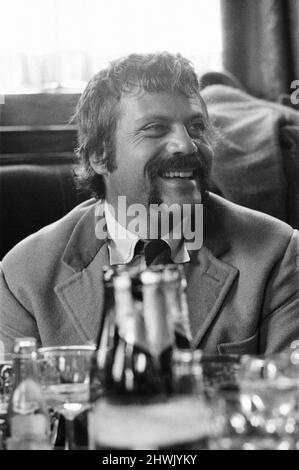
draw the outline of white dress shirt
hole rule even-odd
[[[128,264],[131,266],[135,266],[146,267],[145,262],[144,255],[138,254],[134,256],[136,244],[141,238],[135,233],[128,230],[117,221],[109,209],[109,205],[104,201],[104,207],[105,217],[107,226],[108,242],[108,247],[111,265],[124,264]],[[161,237],[169,246],[171,251],[171,260],[177,264],[189,262],[190,258],[188,251],[188,244],[186,240],[182,239],[174,239],[169,233]]]

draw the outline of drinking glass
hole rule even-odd
[[[251,440],[252,448],[257,449],[291,449],[294,444],[294,440],[296,425],[296,414],[298,407],[299,379],[299,369],[298,364],[294,363],[292,358],[292,354],[286,353],[282,353],[266,357],[244,356],[239,374],[240,396],[243,412],[249,423],[253,432],[257,438]]]
[[[11,354],[6,354],[0,358],[0,418],[3,419],[7,416],[7,410],[10,397],[12,391],[13,379],[13,360]]]
[[[13,384],[13,359],[11,354],[2,354],[0,358],[0,449],[3,449],[5,446],[8,406],[12,390]]]
[[[74,440],[74,420],[78,414],[89,408],[89,378],[91,357],[94,350],[94,346],[63,346],[61,347],[47,347],[39,349],[41,368],[41,379],[45,392],[47,403],[50,408],[64,416],[66,431],[65,449],[74,449],[75,445]]]
[[[201,361],[204,391],[208,398],[213,397],[216,392],[217,394],[228,391],[234,392],[238,390],[238,375],[241,365],[241,356],[237,355],[202,355]],[[227,393],[226,396],[230,396]]]
[[[202,362],[205,393],[208,397],[211,405],[217,413],[223,424],[222,431],[213,441],[210,448],[233,450],[243,450],[258,449],[281,450],[294,448],[294,443],[299,421],[298,399],[299,395],[299,357],[298,350],[291,353],[281,353],[265,357],[259,356],[233,356],[203,357]]]
[[[234,354],[229,354],[225,355],[203,355],[201,361],[204,393],[214,414],[218,429],[218,432],[212,436],[209,441],[209,449],[226,450],[242,450],[246,444],[245,436],[248,430],[248,424],[243,412],[240,400],[239,387],[239,372],[241,368],[241,356]]]

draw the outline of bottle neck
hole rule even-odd
[[[173,320],[166,305],[165,298],[161,285],[154,283],[143,286],[143,312],[146,335],[146,342],[147,348],[153,357],[158,357],[165,351],[172,349],[174,342],[174,325]]]
[[[115,292],[115,296],[116,316],[115,315],[116,328],[117,328],[119,337],[128,344],[132,346],[141,342],[142,344],[142,339],[139,339],[136,335],[138,332],[138,328],[136,328],[137,313],[135,310],[135,304],[133,298],[131,289],[131,285],[127,285],[129,286],[116,288]]]
[[[109,338],[111,326],[115,321],[115,307],[114,288],[112,282],[105,283],[103,314],[101,318],[99,330],[97,339],[96,344],[96,350],[109,347]]]
[[[15,387],[24,380],[29,378],[34,380],[39,381],[39,371],[37,358],[37,354],[35,352],[28,354],[16,355],[14,361]]]
[[[177,348],[187,349],[191,348],[192,337],[191,332],[189,318],[189,313],[185,289],[180,280],[174,281],[166,283],[164,287],[166,303],[166,306],[174,324],[176,341],[175,341]]]

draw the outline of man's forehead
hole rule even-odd
[[[144,118],[156,115],[171,114],[178,111],[189,114],[202,114],[203,110],[202,104],[199,97],[195,95],[188,97],[178,92],[173,92],[175,93],[160,91],[162,92],[152,92],[140,91],[137,93],[123,93],[119,103],[121,114],[123,116],[127,114],[131,115],[133,114],[136,119],[140,118]]]

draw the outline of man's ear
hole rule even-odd
[[[98,174],[103,175],[103,176],[108,174],[107,165],[107,158],[106,151],[102,151],[104,152],[100,155],[93,153],[89,158],[90,164],[94,171]]]

